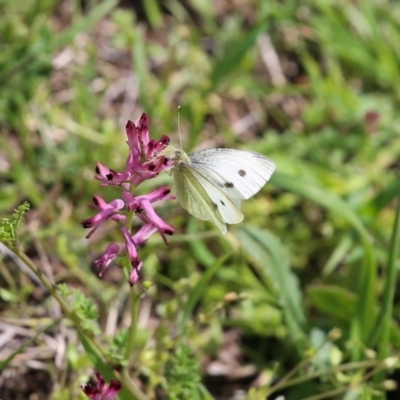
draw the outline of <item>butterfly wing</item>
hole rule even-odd
[[[222,191],[216,186],[205,178],[192,167],[188,167],[209,196],[214,205],[218,210],[222,218],[225,223],[234,224],[238,223],[242,221],[244,217],[242,213],[239,208],[240,206],[240,201],[236,202],[231,199]],[[239,204],[239,207],[236,205]]]
[[[258,192],[270,178],[275,169],[275,164],[269,159],[261,154],[255,152],[221,148],[215,148],[198,151],[190,154],[189,155],[193,168],[202,175],[215,186],[223,192],[235,202],[239,199],[248,199]],[[240,205],[240,201],[237,205]]]
[[[183,164],[174,168],[172,172],[176,185],[176,194],[180,203],[189,213],[198,218],[204,220],[211,221],[215,226],[219,228],[222,233],[226,233],[227,229],[225,223],[235,224],[243,220],[243,215],[235,204],[219,188],[209,181],[188,164]]]

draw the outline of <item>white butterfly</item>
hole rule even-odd
[[[243,221],[243,215],[240,209],[241,201],[249,198],[256,194],[270,178],[275,169],[275,165],[270,159],[259,153],[232,149],[218,148],[202,150],[187,154],[182,150],[176,149],[172,146],[168,146],[161,153],[174,162],[172,173],[176,186],[176,195],[181,205],[191,214],[200,219],[210,221],[224,234],[227,230],[225,223],[234,224]]]

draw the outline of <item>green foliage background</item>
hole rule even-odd
[[[382,399],[393,381],[382,360],[398,354],[400,346],[399,305],[395,292],[398,266],[397,209],[399,158],[400,5],[396,2],[331,0],[285,1],[162,1],[152,0],[119,4],[114,0],[79,2],[0,0],[0,215],[9,217],[13,209],[26,200],[32,205],[21,234],[24,246],[55,281],[81,288],[100,308],[99,324],[104,326],[111,305],[123,313],[130,289],[116,271],[102,282],[92,273],[91,262],[115,236],[111,227],[97,234],[88,245],[79,222],[91,215],[86,205],[95,193],[112,199],[112,189],[103,190],[93,178],[95,163],[99,161],[116,170],[122,170],[127,152],[123,127],[128,119],[136,121],[143,111],[151,117],[151,134],[156,138],[166,133],[177,144],[177,106],[181,105],[181,129],[185,149],[222,146],[253,150],[268,155],[278,167],[269,184],[254,198],[243,204],[245,221],[221,237],[208,224],[192,219],[175,201],[160,205],[156,211],[178,230],[167,247],[156,236],[140,251],[144,264],[142,279],[155,282],[146,293],[146,303],[158,325],[156,329],[140,326],[133,372],[144,379],[145,389],[151,399],[160,387],[173,398],[193,398],[193,387],[199,388],[198,396],[229,398],[235,389],[225,381],[222,393],[197,375],[206,378],[210,359],[218,359],[228,332],[240,332],[235,345],[241,348],[238,364],[256,366],[256,373],[242,386],[248,399],[274,398],[271,388],[298,364],[301,380],[281,389],[286,399]],[[22,310],[29,319],[52,318],[50,302],[37,304],[35,283],[4,256],[0,268],[0,297],[2,317],[17,320]],[[54,387],[51,398],[62,399],[79,392],[79,382],[87,380],[89,357],[69,346],[62,367],[71,374],[69,380],[55,368],[49,368]],[[172,180],[166,174],[139,187],[143,193]],[[179,393],[179,379],[187,382],[184,395]],[[331,337],[334,328],[341,328],[340,339]]]

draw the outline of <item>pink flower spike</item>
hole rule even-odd
[[[147,241],[152,234],[158,231],[167,245],[166,235],[172,235],[174,231],[173,227],[160,218],[152,207],[152,203],[164,200],[174,199],[168,187],[161,187],[145,195],[135,196],[134,193],[137,186],[144,181],[155,177],[162,172],[167,171],[173,166],[174,161],[167,158],[163,153],[169,142],[169,137],[164,135],[158,140],[150,139],[149,128],[149,117],[144,112],[138,122],[128,121],[126,125],[127,142],[129,151],[124,170],[119,173],[100,162],[96,162],[96,174],[95,178],[101,182],[101,186],[113,186],[121,189],[117,198],[109,202],[97,195],[93,196],[93,203],[88,206],[96,210],[97,214],[81,222],[84,228],[91,229],[86,238],[91,237],[104,221],[111,220],[117,222],[125,244],[110,243],[105,249],[102,255],[96,259],[94,263],[101,278],[112,263],[124,250],[131,263],[131,269],[128,280],[131,285],[137,282],[142,265],[138,255],[138,247]],[[131,223],[127,223],[127,217],[134,217],[142,223],[142,227],[135,232]]]
[[[136,213],[137,213],[141,212],[140,205],[135,196],[133,195],[128,191],[124,191],[122,194],[122,198],[125,203],[126,207],[128,211],[133,211]]]
[[[97,210],[104,210],[108,205],[108,204],[102,197],[98,195],[94,195],[92,199],[93,200],[93,204],[89,204],[88,206]]]
[[[158,156],[154,164],[154,168],[153,169],[159,172],[164,172],[169,170],[173,167],[174,163],[174,161],[169,159],[164,156]]]
[[[150,223],[157,228],[163,239],[166,244],[168,243],[164,234],[171,235],[175,232],[174,231],[173,227],[168,224],[159,217],[156,213],[148,200],[142,199],[140,203],[141,207],[146,215],[146,220]]]
[[[153,234],[153,233],[157,231],[157,229],[153,224],[149,223],[146,223],[138,232],[137,231],[133,237],[134,242],[135,242],[137,247],[138,247],[148,240],[147,239]]]
[[[115,400],[117,394],[121,389],[122,386],[120,382],[115,380],[111,380],[109,386],[106,385],[104,379],[100,373],[96,372],[97,383],[90,383],[81,386],[82,391],[85,393],[90,400]]]
[[[108,182],[113,180],[113,174],[111,170],[106,166],[103,164],[99,162],[97,162],[96,165],[96,174],[95,179],[97,179],[101,181]]]
[[[97,276],[102,277],[104,273],[113,260],[116,258],[120,250],[120,246],[116,243],[112,242],[114,243],[109,244],[105,250],[102,256],[96,260],[95,260],[94,264],[97,268],[99,271]]]
[[[151,192],[146,195],[141,195],[136,197],[137,201],[140,202],[143,200],[147,200],[151,203],[153,203],[159,201],[166,200],[175,199],[175,196],[168,194],[172,191],[169,187],[165,186],[163,186]]]
[[[122,197],[127,207],[128,211],[135,211],[136,213],[140,213],[142,209],[141,204],[142,201],[148,201],[151,203],[164,200],[175,199],[175,196],[169,195],[170,191],[171,191],[169,187],[164,186],[146,195],[134,196],[128,191],[123,192]]]
[[[143,263],[144,262],[140,262],[137,266],[132,268],[131,273],[130,271],[129,282],[130,286],[133,286],[139,279],[139,273],[142,267]]]
[[[102,182],[101,186],[124,186],[128,191],[129,187],[129,182],[132,176],[132,174],[128,171],[124,171],[123,173],[119,173],[113,170],[109,169],[105,165],[98,162],[96,165],[96,174],[95,179],[96,179]]]
[[[135,197],[129,192],[124,192],[122,196],[126,204],[127,208],[131,211],[133,210],[141,220],[154,226],[158,230],[162,237],[165,243],[169,244],[164,234],[171,235],[174,233],[173,227],[168,224],[159,217],[156,213],[151,205],[151,201],[155,201],[163,199],[168,198],[169,188],[164,187],[157,190],[149,194]]]
[[[143,113],[137,125],[137,128],[139,133],[139,137],[142,147],[142,149],[144,149],[148,146],[150,139],[148,126],[149,128],[150,119],[147,114]]]
[[[140,150],[139,137],[139,133],[136,125],[131,121],[129,119],[126,125],[126,132],[128,140],[127,142],[130,149],[130,155],[133,159],[138,160],[140,159]]]
[[[135,267],[138,265],[138,259],[137,248],[135,243],[132,237],[127,229],[124,226],[120,228],[123,235],[125,242],[125,247],[129,257],[132,266]]]
[[[85,238],[89,238],[105,220],[112,219],[118,221],[125,221],[126,216],[118,214],[115,214],[115,212],[123,208],[125,204],[122,200],[118,199],[114,200],[107,204],[100,196],[94,196],[93,199],[94,204],[93,208],[101,210],[99,213],[81,222],[81,223],[84,228],[93,228]]]
[[[159,153],[169,144],[170,140],[169,136],[163,135],[160,140],[150,140],[146,148],[146,158],[149,159],[155,156]]]
[[[154,160],[152,159],[167,146],[170,138],[164,135],[160,140],[150,140],[149,135],[149,117],[143,113],[137,125],[135,125],[132,121],[128,121],[126,127],[127,139],[128,137],[129,155],[126,164],[126,173],[130,173],[132,177],[131,183],[136,186],[144,180],[152,178],[161,172],[172,167],[168,164],[170,160],[166,160],[164,156],[159,157]]]

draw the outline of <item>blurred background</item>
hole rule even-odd
[[[223,237],[210,224],[192,218],[174,200],[157,205],[157,213],[177,230],[168,247],[156,235],[139,251],[144,264],[141,279],[155,282],[141,301],[137,357],[131,371],[150,398],[196,398],[181,393],[184,381],[218,399],[321,399],[398,399],[396,365],[378,376],[367,372],[379,368],[382,358],[397,355],[400,347],[399,300],[393,293],[396,287],[397,255],[391,239],[396,210],[400,147],[400,4],[396,1],[308,0],[304,1],[214,0],[176,0],[110,1],[0,0],[0,217],[8,217],[24,200],[32,204],[21,231],[24,250],[55,283],[64,282],[94,298],[99,309],[99,325],[111,336],[127,324],[129,288],[117,267],[110,268],[103,280],[98,279],[91,264],[109,242],[119,237],[111,224],[88,240],[79,222],[94,214],[86,207],[94,194],[114,199],[113,188],[103,188],[93,179],[95,163],[100,162],[117,171],[123,170],[127,154],[125,126],[128,119],[136,122],[143,112],[149,114],[152,139],[167,134],[178,147],[177,108],[181,105],[180,128],[185,151],[218,146],[258,151],[270,157],[277,165],[276,173],[260,193],[243,205],[244,223],[230,227]],[[59,399],[82,398],[78,387],[92,375],[92,363],[81,349],[75,330],[64,320],[46,330],[47,325],[61,316],[55,303],[13,256],[3,248],[0,266],[0,362],[0,399]],[[304,381],[269,392],[284,376],[302,362],[297,373]],[[140,186],[137,193],[146,193],[162,185],[173,185],[171,177],[165,174]],[[183,308],[189,314],[183,343],[176,341],[174,321],[179,319]],[[16,357],[4,363],[11,350],[18,349]]]

